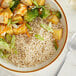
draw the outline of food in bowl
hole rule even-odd
[[[57,51],[59,43],[62,38],[63,32],[63,27],[61,21],[61,16],[62,18],[60,11],[56,10],[52,8],[50,8],[50,5],[44,0],[11,0],[5,1],[7,0],[2,0],[0,7],[0,57],[4,59],[10,63],[16,66],[21,67],[30,67],[35,66],[44,62],[52,57]]]

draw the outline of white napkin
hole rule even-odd
[[[68,54],[64,64],[63,65],[58,75],[59,76],[76,76],[76,50],[74,51],[70,51]]]

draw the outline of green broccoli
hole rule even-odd
[[[60,12],[61,11],[53,11],[52,14],[55,15],[60,19],[62,16]]]
[[[36,8],[34,9],[28,10],[26,15],[24,16],[24,20],[28,21],[29,22],[30,22],[39,15],[38,13],[38,9]]]
[[[39,16],[44,19],[48,17],[50,15],[50,11],[44,7],[43,9],[42,7],[42,14]]]
[[[10,6],[11,11],[13,12],[14,10],[20,2],[20,0],[13,0]]]

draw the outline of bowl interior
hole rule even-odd
[[[51,64],[56,58],[62,50],[62,49],[64,46],[65,40],[66,42],[67,30],[67,26],[66,28],[67,24],[66,26],[66,21],[63,13],[61,9],[58,5],[54,0],[46,0],[50,5],[50,7],[60,11],[62,15],[62,17],[61,21],[64,27],[64,31],[63,29],[64,33],[63,31],[63,37],[59,44],[59,49],[58,49],[56,54],[51,58],[45,62],[35,67],[27,68],[20,68],[13,65],[7,62],[0,58],[0,64],[10,69],[17,71],[25,71],[29,72],[30,71],[37,70],[46,66],[49,64]]]

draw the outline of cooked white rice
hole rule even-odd
[[[40,24],[45,24],[47,23],[40,18],[37,18],[30,23],[30,24],[33,30],[33,31],[30,38],[27,37],[26,34],[20,35],[16,35],[16,46],[18,53],[17,55],[16,55],[12,53],[11,52],[11,56],[8,57],[10,58],[8,58],[11,63],[19,67],[27,67],[25,66],[29,67],[37,65],[49,59],[55,54],[56,50],[53,44],[53,39],[54,41],[52,33],[48,32],[41,27]],[[44,39],[43,41],[40,40],[35,38],[35,36],[33,35],[37,34],[41,35]]]

